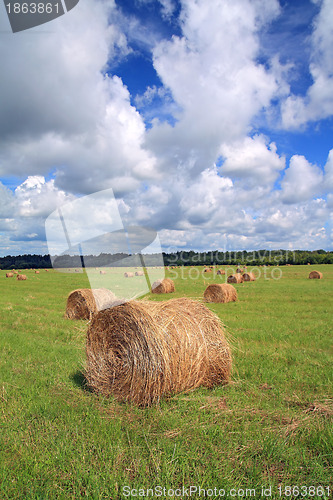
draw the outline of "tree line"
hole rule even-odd
[[[312,251],[298,250],[279,250],[234,251],[212,251],[208,252],[180,251],[173,253],[162,253],[164,266],[235,265],[249,266],[268,265],[284,265],[329,264],[333,264],[333,251],[317,250]],[[51,258],[50,255],[33,255],[27,254],[15,256],[7,256],[0,258],[0,269],[41,269],[54,267],[63,268],[90,267],[122,267],[139,266],[143,263],[148,266],[161,266],[161,254],[147,255],[131,255],[122,253],[114,254],[101,253],[97,256],[93,255],[81,256],[65,255]]]

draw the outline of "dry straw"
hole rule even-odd
[[[233,302],[237,300],[237,291],[231,284],[227,284],[210,284],[206,289],[204,293],[204,298],[206,302],[225,303],[229,302]]]
[[[225,275],[225,271],[221,269],[217,271],[217,275]]]
[[[164,279],[155,281],[152,285],[152,293],[159,294],[171,293],[175,292],[175,286],[173,280],[169,279],[170,278],[166,278]]]
[[[6,275],[7,278],[13,277],[15,275],[11,272],[7,272]]]
[[[67,319],[90,319],[92,314],[112,306],[113,303],[117,300],[115,295],[108,289],[101,288],[99,289],[78,289],[71,292],[67,298],[66,315]]]
[[[22,274],[18,274],[17,276],[17,280],[27,280],[27,279],[26,275]]]
[[[250,272],[248,273],[244,273],[243,276],[243,281],[255,281],[256,279],[254,273]]]
[[[242,283],[243,281],[243,276],[239,273],[238,273],[228,276],[227,281],[229,283]]]
[[[168,396],[202,386],[210,387],[229,381],[231,369],[231,354],[224,332],[224,328],[219,319],[204,305],[186,298],[160,302],[140,301],[131,301],[100,312],[94,316],[88,329],[86,346],[87,364],[85,375],[90,388],[106,396],[112,395],[122,401],[130,401],[140,406],[147,406],[159,402],[162,396]]]
[[[321,279],[323,278],[323,274],[321,272],[317,271],[312,271],[309,275],[309,279]]]

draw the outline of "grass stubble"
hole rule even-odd
[[[260,278],[253,282],[235,284],[239,301],[225,304],[207,304],[227,326],[233,354],[233,371],[230,385],[199,389],[162,400],[158,405],[144,409],[90,392],[83,378],[87,321],[70,321],[65,318],[66,299],[71,290],[90,287],[86,274],[40,273],[25,270],[27,281],[8,280],[1,270],[0,332],[0,499],[51,499],[55,498],[72,499],[83,497],[95,499],[124,498],[123,486],[148,489],[159,485],[167,489],[197,485],[203,488],[255,488],[259,495],[262,487],[272,487],[272,498],[280,498],[277,488],[290,485],[307,486],[332,486],[333,413],[332,390],[332,344],[331,333],[333,302],[333,265],[315,266],[325,277],[321,280],[308,280],[308,266],[281,267],[282,275],[280,280]],[[172,269],[166,275],[175,281],[176,291],[169,298],[187,297],[201,301],[208,284],[225,282],[226,277],[214,274],[194,273],[185,268],[182,272]],[[148,294],[149,300],[166,300],[166,296]],[[329,498],[326,493],[319,498]]]

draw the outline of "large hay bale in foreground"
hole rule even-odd
[[[321,272],[317,271],[312,271],[309,275],[309,279],[321,279],[323,278],[323,274]]]
[[[255,281],[256,279],[254,273],[250,272],[249,273],[245,273],[241,276],[243,276],[243,281]]]
[[[207,287],[204,293],[204,299],[208,302],[223,303],[232,302],[237,300],[237,290],[230,284],[223,284],[212,284]]]
[[[11,272],[7,272],[6,275],[7,278],[13,277],[15,275]]]
[[[227,281],[229,283],[241,283],[245,280],[243,280],[243,276],[239,273],[238,273],[228,276]]]
[[[162,396],[168,396],[202,386],[211,387],[229,380],[231,369],[231,354],[224,332],[224,328],[218,317],[202,304],[186,298],[160,302],[140,301],[131,301],[100,312],[94,316],[88,329],[86,346],[87,364],[85,375],[90,388],[106,396],[112,395],[122,401],[130,401],[140,406],[148,406],[159,401]]]
[[[175,292],[175,286],[173,281],[169,278],[164,278],[166,279],[155,281],[152,285],[152,293],[158,294],[171,293]]]
[[[66,315],[67,319],[90,319],[92,314],[112,306],[112,305],[117,299],[115,295],[108,289],[101,288],[99,289],[78,289],[71,292],[67,298]]]
[[[27,276],[23,274],[18,274],[17,276],[17,280],[27,280]]]

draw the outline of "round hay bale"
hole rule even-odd
[[[256,279],[254,273],[250,272],[249,273],[245,273],[241,276],[243,276],[243,281],[255,281]]]
[[[208,273],[212,272],[212,269],[210,268],[205,268],[204,271],[204,273]]]
[[[87,361],[85,376],[90,388],[106,396],[113,395],[117,400],[130,401],[140,406],[149,406],[160,401],[161,397],[190,390],[200,386],[212,387],[217,384],[225,383],[229,380],[232,362],[230,350],[225,336],[224,327],[217,316],[204,305],[187,298],[180,298],[162,302],[132,301],[114,307],[94,315],[87,333],[86,353]]]
[[[217,275],[225,275],[225,271],[221,269],[217,271]]]
[[[236,273],[243,273],[243,269],[242,269],[238,267],[236,270]]]
[[[128,278],[130,277],[134,277],[134,273],[132,272],[125,272],[124,275],[124,277]]]
[[[136,271],[135,274],[135,276],[144,276],[144,272],[142,271]]]
[[[311,271],[309,275],[309,279],[321,279],[323,278],[323,274],[321,272],[317,271]]]
[[[13,269],[13,274],[17,275],[20,273],[18,271],[14,270]]]
[[[152,293],[159,294],[171,293],[175,292],[175,286],[173,281],[169,278],[164,278],[166,279],[155,281],[152,285]]]
[[[18,274],[17,276],[17,280],[27,280],[27,279],[26,275],[22,274]]]
[[[7,272],[6,275],[7,278],[10,278],[14,276],[15,275],[11,272]]]
[[[41,273],[37,270],[35,270],[35,274],[38,274]]]
[[[238,273],[228,276],[227,281],[227,283],[242,283],[243,281],[243,276],[239,273]]]
[[[108,289],[100,288],[102,289],[78,289],[71,292],[67,299],[66,312],[65,314],[68,319],[90,319],[92,314],[96,313],[101,310],[106,309],[111,306],[117,299],[115,295]]]
[[[100,274],[102,275],[106,275],[106,271],[102,270],[100,270]]]
[[[204,293],[204,298],[206,302],[222,303],[233,302],[237,300],[237,290],[230,284],[223,284],[210,284],[206,289]]]

